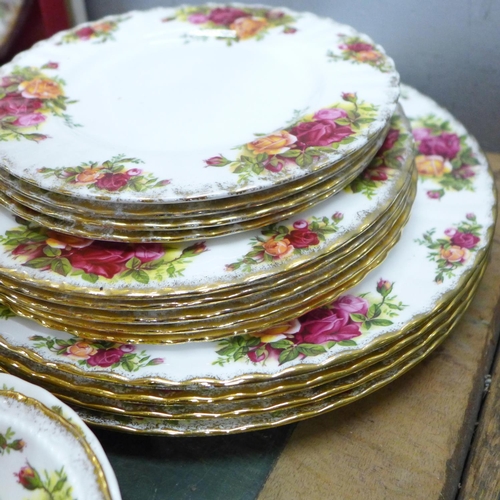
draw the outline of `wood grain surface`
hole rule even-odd
[[[331,499],[454,499],[457,494],[482,401],[485,379],[490,370],[497,342],[500,323],[500,231],[497,225],[491,261],[472,305],[454,332],[432,355],[411,371],[383,389],[356,403],[299,424],[261,492],[258,500]],[[497,457],[500,453],[500,437],[498,420],[494,416],[500,412],[500,384],[494,379],[495,384],[484,412],[484,421],[479,429],[469,469],[469,481],[465,477],[462,499],[497,498],[500,487]],[[500,187],[500,154],[488,155]],[[491,490],[491,496],[482,496],[486,490]]]

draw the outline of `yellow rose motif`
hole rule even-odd
[[[289,147],[296,142],[296,137],[286,131],[281,131],[258,139],[247,144],[247,148],[257,154],[266,153],[269,155],[275,155],[283,153],[291,148]]]
[[[101,22],[93,25],[92,26],[93,29],[98,32],[108,32],[114,29],[115,27],[115,23],[107,22]]]
[[[441,247],[440,254],[441,258],[445,260],[450,263],[463,263],[467,261],[470,255],[470,250],[454,245],[446,249]]]
[[[97,349],[91,345],[83,341],[79,341],[72,345],[67,348],[66,353],[71,356],[78,358],[86,359],[97,352]]]
[[[75,182],[81,184],[93,183],[94,182],[104,175],[99,168],[89,168],[78,174],[75,178]]]
[[[60,233],[50,230],[48,233],[48,237],[45,242],[49,246],[53,248],[58,248],[62,249],[67,248],[83,248],[92,244],[93,240],[89,239],[82,238]]]
[[[256,35],[260,31],[267,26],[267,22],[264,18],[252,17],[242,17],[235,20],[229,27],[236,32],[238,39],[242,40],[250,38]]]
[[[354,56],[355,59],[361,62],[373,62],[377,61],[381,58],[382,54],[378,52],[373,50],[369,50],[365,51],[360,51],[355,53]]]
[[[286,338],[288,335],[297,333],[300,329],[300,322],[296,319],[290,321],[284,322],[269,328],[261,332],[250,333],[250,336],[260,338],[262,342],[266,343],[275,342],[282,339]]]
[[[416,167],[419,174],[425,176],[441,177],[443,174],[448,173],[452,171],[452,167],[450,163],[442,157],[437,155],[418,155],[415,159]]]
[[[21,82],[18,89],[22,92],[23,97],[29,98],[50,99],[54,99],[64,94],[63,93],[61,87],[57,83],[47,79],[41,78],[34,78],[32,80]]]
[[[262,245],[266,253],[274,257],[279,259],[284,258],[290,255],[294,252],[294,247],[290,243],[288,239],[284,238],[280,240],[275,240],[274,237],[262,244]]]

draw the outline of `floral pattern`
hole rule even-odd
[[[347,144],[353,142],[360,131],[375,119],[377,106],[364,102],[359,102],[356,93],[343,93],[342,101],[314,113],[299,118],[300,111],[292,121],[291,125],[281,130],[259,136],[254,140],[238,148],[239,152],[235,160],[231,160],[221,155],[215,156],[204,161],[208,167],[228,167],[230,171],[238,175],[240,182],[245,183],[255,176],[275,176],[292,168],[309,168],[321,163],[342,144]]]
[[[120,368],[128,372],[135,372],[147,366],[153,366],[162,364],[165,361],[161,358],[155,358],[151,359],[144,350],[137,352],[136,346],[129,344],[125,344],[103,341],[89,341],[78,338],[62,339],[58,339],[55,337],[47,337],[36,335],[29,338],[34,342],[34,347],[40,349],[44,348],[60,356],[76,360],[80,366],[84,366],[88,368]]]
[[[8,454],[12,451],[17,451],[22,452],[26,445],[26,443],[21,439],[13,439],[15,433],[10,427],[3,433],[0,432],[0,456],[5,455],[3,454]]]
[[[199,27],[203,30],[217,30],[215,38],[225,40],[229,46],[235,41],[237,42],[250,39],[261,40],[272,28],[282,28],[282,34],[294,34],[297,30],[293,25],[295,18],[278,9],[271,9],[259,7],[205,6],[188,6],[178,10],[174,16],[163,19],[164,22],[176,20],[188,22]],[[231,31],[224,34],[224,30]]]
[[[68,167],[50,168],[44,167],[37,170],[46,178],[54,177],[66,184],[78,186],[85,186],[89,189],[94,191],[115,192],[130,191],[141,192],[151,189],[163,187],[170,184],[170,180],[160,180],[149,173],[145,172],[139,168],[128,168],[127,164],[137,164],[144,163],[140,160],[135,158],[128,158],[122,154],[101,163],[97,162],[85,162],[76,167]]]
[[[290,226],[276,223],[263,228],[260,235],[250,240],[251,249],[246,255],[235,262],[226,266],[226,271],[232,271],[240,269],[246,272],[250,272],[253,266],[264,263],[271,263],[277,260],[281,260],[291,256],[303,253],[312,247],[316,247],[326,240],[327,235],[337,232],[339,223],[343,218],[343,214],[337,212],[331,218],[325,217],[312,217],[309,221],[304,219],[297,220]]]
[[[342,42],[338,47],[341,51],[341,55],[335,54],[332,50],[327,55],[333,60],[340,60],[349,61],[358,64],[367,64],[376,68],[383,72],[389,71],[393,69],[392,65],[388,61],[387,57],[381,52],[371,43],[369,43],[359,36],[353,36],[339,35],[340,41]]]
[[[480,241],[480,231],[483,227],[477,223],[475,214],[470,213],[466,215],[466,220],[461,222],[455,227],[449,228],[444,231],[444,237],[435,239],[434,238],[435,229],[432,229],[423,234],[423,239],[416,239],[417,243],[425,246],[432,251],[428,254],[428,259],[437,263],[437,273],[435,277],[435,282],[439,284],[443,282],[445,278],[450,278],[455,275],[455,271],[464,265],[469,259],[472,253],[477,251],[477,246]]]
[[[220,365],[241,360],[257,364],[264,363],[270,359],[276,360],[281,365],[297,358],[302,359],[323,354],[334,345],[351,346],[357,345],[355,339],[373,327],[385,327],[393,324],[392,319],[406,306],[400,302],[396,302],[396,296],[392,294],[394,284],[381,278],[376,287],[377,294],[343,295],[332,303],[309,312],[297,319],[279,324],[262,332],[226,339],[219,341],[218,359],[213,363]]]
[[[439,199],[448,191],[474,190],[473,181],[476,174],[474,167],[480,163],[473,153],[471,148],[467,143],[467,138],[465,134],[460,136],[453,131],[448,120],[430,114],[412,122],[413,133],[417,147],[417,155],[415,159],[416,166],[421,179],[429,179],[435,182],[440,188],[427,191],[427,196],[432,199]]]
[[[18,483],[25,489],[29,491],[39,490],[43,492],[41,496],[36,498],[50,500],[74,500],[72,493],[72,487],[68,483],[68,479],[63,467],[59,470],[51,472],[45,471],[41,474],[26,461],[26,465],[21,468],[18,472],[13,474],[17,477]]]
[[[16,66],[10,75],[1,77],[0,84],[0,141],[5,141],[25,139],[37,142],[45,140],[49,137],[35,131],[44,123],[49,115],[56,116],[63,118],[68,126],[76,126],[65,112],[68,104],[74,103],[64,93],[64,81],[57,77],[49,77],[40,69],[33,67],[20,67]],[[50,62],[44,65],[42,69],[57,69],[58,63]]]
[[[0,243],[13,258],[21,260],[23,266],[50,273],[56,273],[63,276],[79,277],[83,280],[92,283],[102,280],[117,281],[133,281],[147,285],[151,279],[162,280],[182,275],[183,271],[193,258],[207,250],[204,242],[198,242],[186,247],[156,243],[133,244],[110,242],[80,238],[59,233],[21,219],[16,219],[21,225],[6,231],[5,235],[0,236]]]
[[[113,34],[118,30],[119,24],[130,18],[126,17],[121,17],[110,20],[105,20],[86,25],[70,31],[63,36],[59,44],[63,44],[74,43],[80,41],[91,41],[94,43],[103,43],[110,40],[114,40]]]
[[[394,115],[391,121],[391,126],[384,142],[374,158],[369,165],[350,185],[345,188],[346,192],[358,193],[362,193],[369,199],[376,195],[376,190],[394,175],[395,171],[400,169],[401,165],[401,161],[405,154],[405,143],[408,138],[408,134],[404,133],[404,129],[400,116]]]

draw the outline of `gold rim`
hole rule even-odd
[[[23,404],[35,409],[57,424],[65,429],[83,449],[93,468],[98,487],[103,496],[107,500],[112,500],[104,472],[99,460],[90,446],[87,441],[85,434],[80,427],[73,423],[47,407],[42,403],[35,399],[14,391],[8,390],[0,390],[0,396],[10,399],[13,399]]]

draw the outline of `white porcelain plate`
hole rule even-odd
[[[127,202],[151,201],[165,203],[225,197],[268,188],[311,173],[338,161],[367,146],[367,140],[381,131],[393,113],[399,93],[399,77],[383,49],[349,27],[308,13],[250,5],[159,8],[105,19],[58,34],[20,54],[0,71],[0,156],[3,169],[44,189],[83,198]]]
[[[0,483],[2,487],[0,497],[11,500],[33,498],[107,500],[117,500],[121,498],[115,476],[99,443],[75,412],[44,390],[10,375],[0,374]]]

